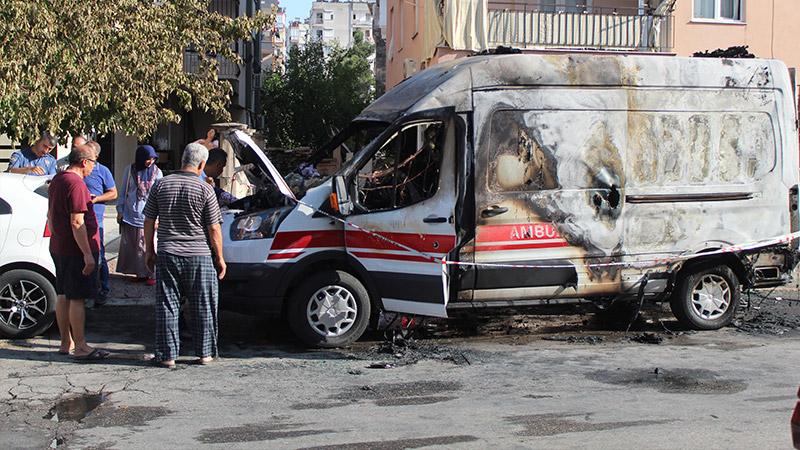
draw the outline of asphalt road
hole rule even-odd
[[[221,315],[221,360],[210,366],[179,365],[177,370],[156,369],[136,360],[152,343],[152,314],[149,306],[113,306],[89,311],[90,340],[115,352],[115,358],[99,364],[80,364],[57,354],[57,336],[21,341],[0,341],[0,448],[262,448],[585,448],[748,448],[790,448],[789,419],[798,385],[797,363],[800,359],[800,305],[760,298],[737,326],[713,332],[684,332],[667,316],[651,311],[628,332],[581,309],[567,309],[568,315],[536,314],[486,315],[433,324],[417,332],[417,338],[389,344],[375,334],[351,348],[333,351],[310,351],[297,347],[282,325],[235,314]]]

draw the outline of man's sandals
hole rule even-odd
[[[101,349],[95,348],[89,354],[81,356],[73,355],[72,357],[74,361],[83,362],[91,362],[105,360],[110,356],[110,352]]]

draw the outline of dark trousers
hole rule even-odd
[[[162,252],[157,255],[156,271],[157,285],[157,295],[155,307],[156,324],[155,355],[157,361],[175,360],[180,353],[179,321],[181,296],[186,298],[193,334],[195,353],[198,357],[217,357],[218,316],[218,283],[217,274],[210,256],[201,256],[183,257]]]
[[[104,230],[101,226],[99,229],[100,245],[100,249],[98,261],[98,268],[99,286],[98,297],[105,298],[110,291],[109,276],[109,271],[105,253],[104,234]]]

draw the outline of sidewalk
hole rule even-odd
[[[105,238],[106,256],[110,272],[110,292],[106,306],[152,305],[155,298],[155,286],[148,286],[142,282],[136,282],[135,277],[121,274],[115,272],[119,247],[119,226],[116,222],[116,211],[113,205],[108,205],[103,221]]]

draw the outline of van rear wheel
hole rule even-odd
[[[303,342],[310,346],[330,348],[346,346],[356,341],[364,332],[368,324],[371,312],[371,303],[366,289],[358,279],[346,272],[335,270],[327,270],[310,277],[300,285],[292,294],[288,311],[288,320],[293,333]]]
[[[740,300],[740,285],[737,277],[728,266],[722,265],[691,272],[681,278],[671,299],[671,310],[680,323],[693,329],[704,330],[712,330],[722,328],[731,322],[736,311]]]

